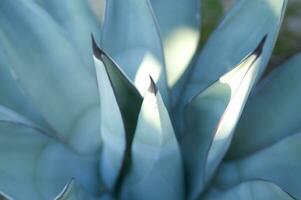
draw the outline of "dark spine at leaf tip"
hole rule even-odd
[[[104,53],[98,46],[92,33],[91,35],[92,45],[94,56],[98,58],[99,59],[101,59],[101,57]]]
[[[150,76],[152,75],[149,75],[150,79],[150,85],[148,89],[148,93],[149,92],[153,94],[156,95],[158,90],[156,85],[152,77]]]
[[[268,34],[265,34],[264,36],[257,47],[256,48],[253,53],[255,55],[258,57],[261,55],[264,47],[264,45],[266,41]]]

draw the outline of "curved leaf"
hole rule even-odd
[[[185,162],[187,168],[188,180],[190,190],[189,192],[191,199],[195,199],[199,196],[205,185],[211,178],[219,164],[223,158],[231,142],[234,129],[244,107],[245,103],[258,75],[261,68],[262,56],[262,52],[266,39],[266,35],[254,52],[247,57],[237,66],[231,71],[222,76],[221,78],[193,99],[193,101],[188,105],[186,115],[187,127],[184,137],[183,147]]]
[[[11,65],[7,59],[5,53],[1,47],[0,50],[0,105],[6,106],[7,108],[15,110],[19,113],[25,116],[36,123],[46,128],[49,128],[49,125],[45,121],[37,109],[33,104],[30,98],[22,91],[13,77],[13,75],[11,71],[10,70],[10,65]]]
[[[243,181],[254,179],[264,179],[272,182],[278,185],[286,191],[298,199],[301,199],[301,193],[300,189],[301,179],[300,169],[301,165],[300,152],[301,154],[301,134],[300,133],[290,136],[271,146],[257,152],[243,159],[229,162],[226,162],[222,165],[216,178],[217,185],[221,188],[229,187]]]
[[[1,105],[0,106],[0,123],[3,123],[1,122],[16,124],[27,127],[32,128],[44,133],[49,134],[48,130],[46,130],[29,120],[25,117],[17,113],[12,110]]]
[[[98,107],[97,87],[91,73],[85,68],[83,63],[75,49],[64,36],[59,26],[40,8],[32,1],[15,0],[17,1],[4,0],[0,2],[0,39],[1,47],[5,53],[10,64],[10,69],[12,70],[19,85],[30,98],[42,115],[53,128],[59,136],[65,139],[69,138],[76,131],[74,126],[80,122],[83,115],[90,115],[86,112],[93,107]],[[99,141],[100,135],[96,132],[93,136],[93,141]],[[42,29],[39,24],[46,24]]]
[[[97,46],[92,36],[92,42],[94,53],[94,59],[96,70],[101,103],[101,133],[103,141],[102,150],[102,158],[100,162],[100,170],[106,185],[111,191],[117,183],[116,181],[119,177],[126,160],[127,153],[125,151],[130,148],[132,141],[142,100],[142,97],[136,89],[119,68],[117,64],[105,53]]]
[[[200,4],[200,0],[151,0],[151,3],[157,18],[163,42],[164,52],[166,62],[166,66],[168,83],[169,87],[173,87],[187,67],[190,62],[192,57],[194,54],[197,47],[200,34],[200,17],[201,19],[200,10],[201,12]]]
[[[90,34],[92,33],[99,40],[101,37],[101,26],[96,17],[92,12],[88,0],[72,0],[74,1],[66,0],[50,0],[52,1],[44,0],[36,0],[36,2],[50,14],[61,26],[63,30],[65,30],[68,35],[68,38],[75,44],[74,48],[79,51],[85,63],[85,67],[90,67],[89,69],[94,71],[93,64],[93,60],[91,56],[92,52]]]
[[[254,94],[248,101],[245,109],[239,122],[230,148],[228,154],[228,159],[236,159],[245,156],[274,143],[286,136],[301,130],[301,112],[297,109],[300,105],[301,99],[301,84],[300,80],[301,70],[301,54],[298,54],[287,61],[275,70],[265,79],[261,82]]]
[[[204,199],[207,200],[231,200],[235,199],[244,200],[269,200],[267,199],[274,200],[294,200],[294,198],[284,191],[278,186],[272,183],[266,181],[260,180],[256,180],[258,181],[253,181],[243,182],[236,186],[227,190],[223,191],[215,191],[214,194],[210,194]]]
[[[105,68],[114,92],[117,101],[120,108],[121,114],[123,118],[126,131],[130,138],[132,137],[135,130],[138,116],[142,102],[142,97],[124,72],[120,68],[116,62],[107,54],[102,50],[98,47],[92,36],[94,55],[95,57],[103,62]]]
[[[95,57],[94,58],[98,84],[99,86],[101,117],[100,125],[101,129],[100,128],[102,139],[102,149],[100,162],[100,173],[107,188],[111,190],[114,186],[117,179],[120,171],[122,167],[123,158],[126,147],[126,135],[122,118],[118,104],[116,100],[115,95],[108,76],[106,70],[102,61]]]
[[[194,96],[223,74],[231,69],[250,52],[254,49],[263,36],[268,34],[268,36],[265,47],[262,54],[262,60],[260,74],[263,72],[272,52],[282,21],[286,6],[288,0],[243,0],[237,2],[235,6],[231,9],[224,19],[209,39],[202,51],[194,68],[191,68],[187,76],[185,85],[182,91],[182,95],[179,95],[178,106],[176,106],[179,110],[180,115],[186,103]]]
[[[167,111],[154,83],[152,82],[147,93],[146,92],[139,116],[136,130],[131,151],[132,162],[128,174],[126,174],[122,187],[121,194],[121,199],[183,199],[184,192],[183,189],[182,163],[180,151],[174,133]]]
[[[64,186],[64,185],[70,178],[74,177],[87,188],[86,189],[94,194],[98,192],[98,187],[99,185],[97,173],[97,161],[94,157],[88,156],[82,157],[71,151],[63,145],[40,133],[33,129],[11,123],[2,123],[0,125],[0,191],[1,191],[14,199],[22,199],[25,197],[28,199],[37,200],[54,198]]]
[[[140,93],[143,94],[147,91],[149,83],[147,79],[150,74],[156,81],[166,103],[168,96],[168,91],[164,63],[163,52],[156,24],[150,5],[149,0],[130,0],[126,1],[122,0],[108,0],[106,7],[106,12],[103,33],[102,43],[104,48],[116,61],[124,70],[131,80],[133,80]]]

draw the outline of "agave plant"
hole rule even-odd
[[[110,0],[106,1],[104,24],[100,23],[85,0],[0,0],[0,199],[32,200],[51,199],[67,200],[112,199],[192,199],[218,200],[241,199],[301,199],[301,145],[299,104],[301,100],[300,90],[301,54],[294,56],[267,76],[261,79],[273,49],[286,8],[287,0],[241,0],[236,2],[204,46],[199,47],[200,29],[200,0]]]

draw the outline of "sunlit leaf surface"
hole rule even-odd
[[[137,128],[135,134],[131,151],[132,162],[128,173],[125,177],[122,189],[121,198],[126,199],[181,199],[184,197],[184,193],[182,162],[180,150],[166,109],[160,95],[154,83],[152,82],[147,93],[145,94],[138,120]]]
[[[159,88],[165,102],[168,103],[168,93],[167,82],[164,64],[163,51],[159,35],[158,28],[153,15],[150,4],[148,0],[131,0],[127,1],[121,0],[107,1],[102,43],[104,48],[116,61],[126,73],[132,81],[133,80],[137,88],[142,95],[147,91],[149,84],[148,76],[151,75],[156,82]]]
[[[245,156],[274,143],[286,136],[293,134],[297,131],[301,131],[301,113],[298,108],[301,101],[301,84],[300,80],[301,70],[301,54],[297,54],[276,69],[261,82],[256,89],[253,96],[251,96],[246,105],[246,108],[237,127],[230,150],[228,154],[228,159],[236,159]]]
[[[194,199],[198,197],[205,186],[211,178],[219,164],[223,158],[231,142],[234,129],[243,109],[248,96],[259,74],[262,60],[262,51],[264,47],[267,35],[265,36],[260,43],[254,52],[247,57],[237,66],[231,71],[222,76],[222,77],[193,99],[187,108],[185,117],[187,124],[185,131],[183,147],[187,174],[188,174],[188,187],[191,194],[191,198]]]

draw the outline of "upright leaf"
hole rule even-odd
[[[301,70],[301,54],[298,54],[287,61],[275,70],[259,84],[254,94],[247,102],[246,107],[238,124],[228,155],[228,159],[235,159],[246,156],[276,142],[286,136],[293,134],[297,131],[301,131],[301,114],[298,108],[300,106],[301,98],[301,84],[300,80]]]
[[[122,116],[125,123],[124,123],[127,134],[129,134],[129,137],[132,137],[136,127],[136,124],[139,112],[142,102],[142,97],[139,93],[136,88],[129,79],[127,75],[123,72],[115,61],[107,54],[104,51],[97,47],[96,43],[93,39],[93,44],[94,54],[96,58],[101,60],[104,64],[104,66],[108,75],[118,103],[119,105]]]
[[[216,180],[217,185],[221,188],[227,188],[237,184],[243,181],[251,180],[256,179],[262,179],[270,181],[278,185],[297,199],[301,199],[301,193],[300,189],[301,177],[300,171],[301,163],[300,155],[301,151],[301,133],[297,133],[297,134],[287,137],[282,140],[255,153],[247,157],[242,159],[229,162],[225,162],[221,167],[217,175]]]
[[[200,0],[151,0],[151,3],[157,18],[163,42],[164,52],[166,62],[166,66],[168,83],[169,87],[173,87],[186,69],[191,60],[191,59],[194,54],[197,47],[200,33],[200,10],[201,12],[200,4]]]
[[[198,58],[196,65],[190,69],[187,75],[185,85],[182,90],[182,92],[179,96],[178,103],[175,107],[177,109],[177,115],[181,116],[184,107],[187,102],[200,91],[207,87],[211,83],[223,74],[231,69],[251,51],[255,48],[258,43],[265,34],[268,34],[268,36],[265,47],[262,54],[262,58],[260,74],[263,72],[272,52],[280,27],[288,0],[243,0],[237,2],[233,8],[229,12],[221,23],[209,39]]]
[[[102,149],[100,162],[100,173],[107,188],[112,190],[115,184],[122,166],[123,159],[126,146],[126,135],[122,118],[111,84],[103,63],[101,61],[94,57],[97,77],[99,87],[101,116],[100,117],[100,128],[102,140]]]
[[[231,142],[234,129],[243,109],[249,94],[260,72],[262,59],[262,52],[267,36],[265,36],[260,43],[254,52],[247,57],[237,66],[231,71],[222,76],[221,78],[193,99],[193,100],[188,106],[186,112],[187,129],[185,129],[185,133],[183,146],[185,162],[187,169],[189,194],[191,199],[196,199],[203,189],[206,184],[211,178],[220,162],[223,158]]]
[[[102,43],[105,49],[116,61],[124,70],[129,77],[135,84],[140,93],[143,94],[147,91],[149,83],[147,79],[150,74],[156,81],[166,103],[167,102],[168,94],[167,84],[164,63],[163,52],[160,40],[156,23],[150,5],[149,0],[130,0],[126,1],[122,0],[111,0],[107,1]]]
[[[152,82],[147,93],[146,92],[139,116],[136,130],[131,151],[132,162],[128,174],[126,174],[122,187],[121,194],[121,199],[182,199],[184,198],[181,154],[174,133],[168,114],[160,95],[154,83]]]
[[[94,53],[94,60],[96,69],[101,105],[101,132],[103,143],[100,164],[100,171],[107,187],[111,190],[115,187],[123,167],[125,164],[126,150],[130,148],[136,126],[139,110],[142,102],[142,98],[139,93],[119,68],[115,62],[97,46],[92,36],[92,42]]]

